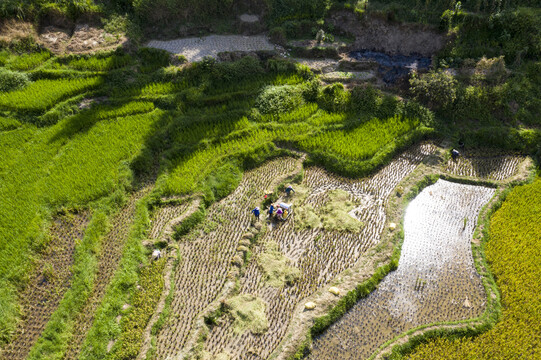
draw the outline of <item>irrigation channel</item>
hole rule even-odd
[[[366,359],[382,344],[407,330],[423,325],[439,322],[464,320],[480,315],[484,309],[486,297],[480,276],[476,273],[471,250],[471,241],[479,213],[483,205],[487,203],[495,193],[494,189],[478,186],[458,184],[439,179],[435,184],[424,189],[408,206],[405,216],[405,236],[398,269],[387,276],[373,293],[356,304],[348,313],[314,341],[309,359]]]

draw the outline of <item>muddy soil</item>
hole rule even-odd
[[[481,314],[485,306],[486,295],[480,277],[475,270],[470,243],[480,209],[492,196],[496,190],[478,186],[464,185],[440,180],[435,184],[426,188],[410,204],[406,211],[405,222],[405,237],[398,269],[387,276],[373,293],[359,302],[340,320],[314,341],[310,359],[366,359],[382,344],[403,332],[421,325],[445,321],[457,321],[475,317]]]
[[[376,18],[368,18],[366,17],[361,20],[354,13],[347,11],[337,11],[327,21],[337,29],[349,34],[355,36],[355,41],[350,47],[351,50],[357,50],[364,49],[382,52],[393,55],[400,54],[407,55],[415,53],[427,57],[431,56],[443,48],[447,40],[446,37],[433,29],[423,27],[418,25],[390,23]]]
[[[82,240],[90,217],[90,212],[80,212],[75,214],[68,214],[55,218],[49,231],[51,239],[46,251],[41,258],[34,275],[31,279],[28,286],[21,295],[21,305],[23,312],[23,319],[17,328],[14,338],[0,354],[1,359],[24,359],[43,331],[52,314],[56,309],[65,292],[70,287],[71,274],[70,270],[73,263],[73,254],[77,242]]]

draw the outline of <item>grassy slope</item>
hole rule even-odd
[[[516,188],[507,198],[503,205],[491,218],[490,239],[486,248],[486,254],[502,296],[502,319],[489,331],[474,338],[462,338],[451,340],[440,338],[419,346],[413,353],[405,357],[409,359],[535,359],[541,358],[541,296],[539,289],[541,250],[539,220],[541,216],[541,179],[537,179],[534,183]]]
[[[252,166],[266,158],[277,154],[275,142],[297,143],[309,134],[341,129],[355,114],[346,109],[321,109],[316,97],[293,113],[274,116],[251,115],[255,98],[264,86],[289,85],[302,92],[306,71],[278,64],[278,70],[265,70],[261,65],[252,61],[237,64],[213,65],[208,69],[196,66],[183,71],[166,72],[161,68],[165,63],[160,53],[117,62],[130,68],[102,72],[99,81],[89,78],[94,92],[109,95],[109,104],[82,111],[76,107],[88,89],[86,85],[53,98],[34,96],[31,113],[26,102],[6,101],[2,104],[4,129],[0,134],[0,147],[4,155],[0,161],[0,195],[3,200],[0,210],[0,235],[4,240],[0,245],[0,301],[3,310],[0,314],[0,324],[9,324],[1,334],[2,340],[7,341],[18,316],[15,293],[32,273],[32,261],[47,245],[47,227],[57,209],[87,206],[95,207],[95,218],[88,234],[76,250],[73,286],[66,295],[31,354],[45,354],[53,358],[61,356],[69,339],[73,318],[90,290],[95,264],[95,255],[117,197],[130,187],[135,172],[144,173],[154,166],[157,156],[163,160],[157,184],[158,192],[165,194],[181,194],[203,189],[212,198],[234,187],[235,180],[222,176],[219,169]],[[97,65],[91,58],[75,62],[80,71],[69,67],[75,60],[51,58],[43,62],[42,55],[37,53],[38,60],[42,61],[34,71],[37,77],[46,76],[49,80],[37,80],[24,89],[0,94],[3,99],[21,99],[43,89],[44,84],[53,89],[64,89],[66,84],[79,83],[78,76],[92,69]],[[136,267],[144,250],[134,246],[135,255],[130,255],[128,246],[123,271],[132,275],[131,285],[135,284],[140,275]],[[108,294],[102,308],[128,300],[133,292],[133,285]],[[106,338],[121,336],[117,330],[104,336],[96,336],[101,346],[90,340],[87,354],[92,358],[95,354],[89,348],[101,351]],[[381,134],[368,141],[373,150],[384,145],[393,139]],[[342,136],[340,141],[352,143],[364,131],[353,131]],[[115,310],[98,317],[98,321],[107,324],[119,314]],[[348,161],[362,161],[362,156],[350,155]],[[6,65],[15,63],[16,57],[10,55]],[[362,124],[347,123],[348,129],[354,129]],[[145,237],[142,228],[135,239]],[[394,124],[403,120],[380,120]],[[133,63],[140,66],[134,75]],[[60,62],[67,68],[57,69]],[[133,85],[126,85],[129,77]],[[205,183],[207,176],[213,180]]]

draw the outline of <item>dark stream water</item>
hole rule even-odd
[[[380,52],[368,50],[351,51],[350,56],[358,60],[373,60],[379,64],[378,71],[379,74],[385,83],[394,83],[398,80],[406,76],[413,70],[427,70],[431,64],[431,58],[415,54],[409,55],[390,55]]]

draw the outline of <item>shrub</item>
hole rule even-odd
[[[0,91],[5,92],[21,89],[25,87],[30,81],[30,80],[27,74],[0,68]]]
[[[400,112],[403,105],[401,101],[397,97],[390,95],[385,95],[382,100],[376,112],[376,116],[382,119],[391,117]]]
[[[302,105],[304,102],[302,95],[302,90],[300,87],[288,85],[283,85],[281,86],[270,86],[266,87],[256,100],[255,106],[262,114],[272,114],[276,115],[290,111]]]
[[[270,41],[274,43],[279,45],[284,46],[287,44],[287,38],[285,30],[281,27],[276,27],[271,29],[269,35]]]
[[[432,127],[434,124],[434,113],[427,108],[421,105],[415,101],[408,101],[405,105],[403,111],[403,117],[413,119],[418,119],[422,125],[428,127]]]
[[[353,89],[351,95],[351,107],[353,111],[360,112],[371,115],[375,113],[381,98],[381,91],[377,90],[372,85],[368,85],[363,87],[358,86]]]
[[[436,71],[432,71],[419,77],[416,73],[413,73],[411,80],[410,78],[411,91],[415,99],[427,105],[433,109],[439,109],[446,108],[453,104],[457,96],[457,82],[453,75],[445,71],[440,70]]]
[[[318,97],[318,103],[320,107],[328,111],[339,112],[343,112],[347,111],[350,105],[350,100],[351,96],[349,92],[345,90],[343,84],[339,83],[336,83],[325,87],[320,93]]]

